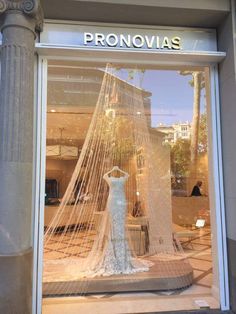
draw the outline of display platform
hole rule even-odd
[[[63,295],[72,295],[81,294],[81,286],[86,285],[86,292],[83,291],[83,294],[117,292],[153,291],[160,291],[175,290],[185,288],[191,285],[193,281],[193,270],[190,264],[182,259],[175,260],[161,261],[153,259],[150,259],[153,263],[148,272],[143,272],[126,275],[98,276],[91,278],[85,278],[71,281],[62,279],[60,275],[60,280],[56,277],[51,276],[51,282],[48,276],[47,281],[43,283],[43,297],[49,297]],[[68,283],[69,285],[69,291],[68,288]]]

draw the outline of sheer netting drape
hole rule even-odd
[[[120,272],[124,275],[123,280],[136,280],[134,273],[151,270],[153,263],[157,262],[162,269],[163,275],[170,274],[174,276],[176,270],[173,261],[181,259],[183,269],[187,262],[180,247],[173,238],[172,229],[171,200],[170,173],[170,153],[168,148],[162,145],[162,137],[156,130],[151,129],[150,116],[151,112],[150,105],[145,100],[145,94],[144,90],[118,78],[115,74],[117,72],[109,64],[105,70],[101,88],[93,116],[76,166],[66,191],[55,215],[45,232],[44,245],[45,250],[50,247],[57,250],[57,246],[65,253],[65,257],[47,259],[44,263],[44,282],[55,282],[54,290],[58,293],[73,294],[76,281],[76,291],[80,293],[86,293],[91,279],[97,276],[111,276],[119,273],[107,272],[104,264],[107,259],[108,245],[112,246],[111,235],[114,220],[107,206],[109,186],[102,176],[116,166],[128,173],[129,177],[125,183],[126,208],[126,229],[124,238],[128,241],[127,263],[130,263],[130,271]],[[132,225],[142,225],[141,231],[145,236],[145,251],[142,257],[138,257],[132,239]],[[133,274],[132,279],[125,274]],[[138,217],[134,218],[134,209]],[[56,236],[57,242],[52,241]],[[68,215],[68,205],[70,210]]]

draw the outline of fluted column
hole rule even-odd
[[[1,30],[3,39],[1,53],[0,112],[0,279],[0,313],[25,314],[32,312],[32,298],[33,218],[33,162],[34,106],[34,50],[36,31],[40,29],[42,18],[39,2],[35,0],[0,0],[0,14]]]

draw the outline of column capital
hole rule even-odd
[[[35,22],[35,30],[38,31],[42,31],[43,25],[43,11],[41,5],[40,0],[0,0],[0,16],[3,14],[18,12],[34,20]]]

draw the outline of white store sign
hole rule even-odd
[[[83,37],[83,45],[87,46],[88,45],[93,45],[103,47],[134,48],[157,49],[169,49],[178,50],[182,49],[181,44],[181,38],[177,36],[170,38],[167,35],[162,38],[157,35],[143,35],[137,34],[133,35],[127,34],[126,35],[118,33],[119,34],[113,33],[106,34],[102,33],[96,33],[84,32]]]
[[[118,50],[132,50],[155,51],[217,51],[216,40],[216,34],[214,30],[204,29],[175,28],[165,27],[143,27],[133,26],[121,27],[117,25],[99,24],[95,24],[93,25],[85,23],[73,24],[65,22],[56,23],[54,22],[45,22],[44,29],[40,36],[40,44],[50,45],[54,46],[77,47],[82,48]]]

